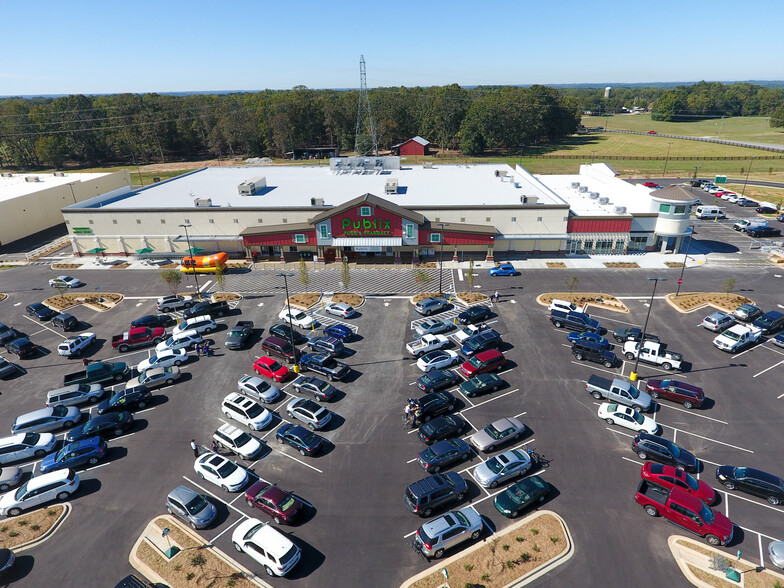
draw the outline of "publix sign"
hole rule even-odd
[[[367,218],[353,219],[345,217],[341,221],[341,225],[344,235],[349,236],[388,236],[392,234],[391,224],[392,220],[387,220],[380,218]]]

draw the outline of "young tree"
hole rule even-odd
[[[57,282],[55,286],[55,288],[61,296],[65,294],[69,291],[69,287],[65,284],[61,282]],[[51,277],[55,278],[58,276],[53,276]]]
[[[160,276],[160,280],[166,282],[170,288],[173,295],[177,296],[178,287],[182,280],[182,273],[175,269],[166,269],[161,272]]]
[[[341,281],[343,285],[343,290],[348,290],[351,279],[350,273],[350,269],[348,263],[345,258],[342,263],[341,270]]]
[[[414,271],[414,279],[420,292],[420,293],[425,291],[428,283],[432,280],[431,276],[423,270],[418,269]]]
[[[570,294],[572,294],[576,288],[579,282],[579,278],[576,277],[578,276],[572,276],[572,277],[566,280],[565,279],[565,284]]]
[[[310,279],[308,274],[308,270],[304,259],[300,259],[299,266],[299,278],[302,285],[306,291],[310,281]]]
[[[736,279],[732,278],[728,278],[723,285],[723,291],[728,295],[732,293],[735,290],[737,283]]]
[[[225,291],[226,273],[226,264],[220,263],[216,265],[215,278],[215,282],[217,286],[220,291]]]
[[[473,291],[474,285],[474,278],[475,280],[474,271],[474,262],[473,258],[470,258],[469,263],[469,267],[468,272],[466,278],[468,285],[470,291]]]

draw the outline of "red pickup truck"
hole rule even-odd
[[[166,335],[165,329],[161,327],[135,327],[120,335],[112,336],[111,346],[121,352],[125,352],[134,348],[156,344],[164,340]]]
[[[635,501],[642,506],[647,514],[654,517],[661,515],[670,522],[704,538],[711,545],[727,545],[733,538],[734,527],[732,522],[725,516],[711,509],[700,499],[678,488],[668,489],[658,484],[643,479],[639,485],[635,497]]]

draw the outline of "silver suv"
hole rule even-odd
[[[421,315],[426,316],[448,309],[449,305],[448,301],[443,298],[428,297],[423,299],[416,303],[414,311]]]
[[[484,521],[475,509],[468,507],[457,511],[451,511],[422,525],[416,532],[412,544],[413,548],[427,558],[439,559],[443,556],[445,551],[469,539],[475,540],[480,536]]]

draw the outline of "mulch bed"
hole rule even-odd
[[[337,293],[332,296],[332,302],[349,304],[353,307],[358,307],[363,302],[364,298],[360,295],[352,293]]]
[[[63,505],[56,505],[48,508],[27,512],[17,517],[8,517],[0,523],[0,548],[11,548],[36,540],[42,536],[57,522],[65,509]]]

